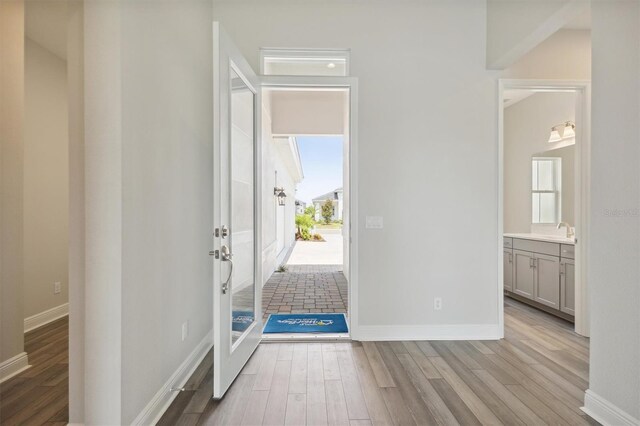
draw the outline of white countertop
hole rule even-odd
[[[527,233],[504,233],[504,237],[524,239],[540,241],[566,244],[575,245],[575,238],[568,238],[560,236],[551,235],[547,235]]]

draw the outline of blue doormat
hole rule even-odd
[[[348,332],[348,328],[344,314],[271,314],[262,333],[344,333]]]
[[[232,318],[232,331],[243,332],[253,323],[254,319],[254,313],[250,311],[233,311]]]

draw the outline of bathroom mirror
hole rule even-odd
[[[531,186],[532,216],[532,224],[556,224],[560,222],[566,222],[572,225],[575,223],[574,219],[575,145],[537,153],[532,156]]]

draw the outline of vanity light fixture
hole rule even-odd
[[[563,133],[563,138],[571,138],[576,136],[575,131],[575,124],[571,122],[566,122],[565,125]]]
[[[284,188],[280,187],[275,187],[274,190],[274,195],[277,197],[279,206],[284,206],[285,204],[286,199],[286,195],[284,191]]]
[[[558,124],[552,127],[549,138],[548,143],[552,143],[559,142],[563,140],[575,137],[575,123],[571,122],[572,121],[568,121],[563,123]],[[560,133],[560,129],[562,129],[562,136]]]
[[[562,140],[562,138],[559,132],[559,131],[554,128],[552,128],[548,142],[549,143],[553,143],[558,142]]]

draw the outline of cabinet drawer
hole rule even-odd
[[[561,247],[561,257],[565,258],[574,259],[575,259],[575,246],[562,244]]]
[[[540,241],[521,239],[513,238],[513,248],[515,249],[554,256],[560,256],[560,244]]]
[[[503,247],[508,248],[512,248],[513,246],[513,239],[508,237],[503,237]]]

